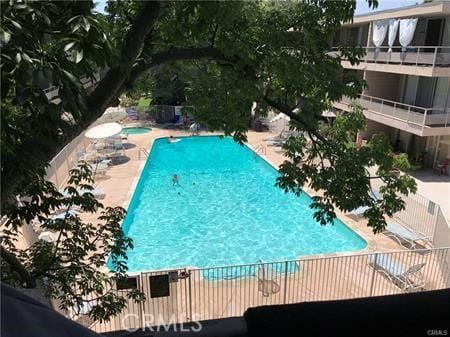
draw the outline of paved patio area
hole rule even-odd
[[[407,251],[395,241],[382,234],[374,235],[364,219],[358,219],[338,211],[338,217],[367,241],[368,245],[364,250],[357,252],[319,255],[304,257],[299,261],[295,272],[277,274],[273,281],[276,285],[268,296],[264,296],[257,278],[252,275],[230,280],[208,280],[204,270],[182,268],[177,270],[180,276],[182,271],[189,271],[189,276],[170,284],[170,296],[151,299],[149,295],[143,304],[136,304],[130,300],[127,311],[108,322],[98,323],[90,327],[99,332],[142,326],[143,314],[150,315],[146,318],[162,324],[171,320],[184,321],[195,319],[210,319],[242,315],[246,308],[260,305],[336,299],[398,293],[402,290],[382,274],[374,271],[368,255],[353,255],[363,253],[401,251],[390,255],[408,266],[425,262],[427,279],[425,289],[433,289],[446,286],[449,281],[448,275],[441,275],[434,255]],[[104,191],[106,196],[102,201],[105,206],[128,206],[147,158],[145,152],[149,153],[154,140],[161,137],[175,136],[187,136],[187,132],[154,128],[151,132],[141,135],[128,135],[125,154],[129,159],[108,169],[106,176],[99,176],[95,184]],[[263,146],[262,157],[277,168],[285,159],[278,147],[268,146],[267,140],[275,136],[270,133],[248,132],[248,146],[254,149]],[[150,294],[149,277],[163,273],[159,271],[144,273],[139,276],[139,286],[145,293]],[[87,220],[94,220],[95,215],[82,215]],[[426,181],[419,188],[427,190]]]
[[[418,191],[416,191],[436,203],[440,204],[443,211],[447,219],[450,220],[450,176],[444,175],[440,175],[434,170],[429,169],[416,171],[410,173],[412,177],[416,180]]]

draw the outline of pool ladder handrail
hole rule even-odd
[[[261,143],[262,144],[260,144],[254,149],[255,155],[257,154],[261,154],[266,155],[267,153],[267,149],[265,145]]]
[[[140,161],[141,159],[141,154],[143,154],[144,158],[147,158],[149,155],[149,153],[147,149],[141,147],[140,149],[139,147],[138,158]]]

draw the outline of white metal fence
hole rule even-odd
[[[419,194],[412,194],[403,197],[405,204],[405,209],[402,211],[395,214],[394,218],[400,221],[404,225],[412,230],[421,234],[426,237],[431,241],[433,241],[436,229],[436,225],[438,221],[446,221],[442,211],[440,211],[440,206],[427,198]]]
[[[124,312],[107,322],[96,322],[90,327],[99,332],[138,328],[174,323],[224,318],[242,315],[247,308],[264,305],[329,300],[335,300],[395,294],[407,292],[442,289],[450,287],[450,247],[423,250],[382,253],[372,253],[314,258],[305,257],[297,260],[278,262],[207,268],[183,268],[163,271],[145,272],[134,276],[134,286],[145,293],[146,299],[142,304],[128,300],[128,307]]]
[[[84,136],[83,132],[68,144],[50,161],[49,166],[47,170],[46,180],[52,182],[58,187],[62,187],[67,180],[69,175],[69,171],[77,165],[79,156],[82,151],[86,150],[89,144],[89,140]]]

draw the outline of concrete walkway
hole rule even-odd
[[[417,193],[421,194],[434,202],[440,205],[447,219],[450,220],[450,177],[445,175],[439,175],[436,171],[429,169],[431,170],[422,170],[414,172],[411,172],[411,175],[415,180],[417,184]]]

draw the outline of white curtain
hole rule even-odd
[[[382,44],[385,39],[388,28],[389,20],[379,20],[373,22],[373,42],[375,46],[378,49]]]
[[[403,51],[406,51],[406,47],[408,47],[412,41],[414,36],[415,31],[418,19],[414,18],[415,19],[400,19],[399,40]]]
[[[399,19],[390,19],[389,22],[389,29],[388,40],[389,50],[387,51],[391,52],[392,51],[392,47],[395,41],[396,36],[398,31],[399,23]]]

